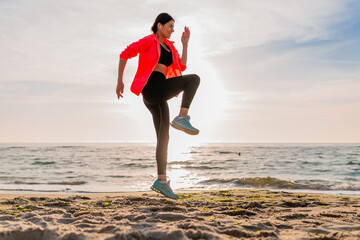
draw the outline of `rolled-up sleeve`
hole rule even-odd
[[[179,66],[180,64],[180,69],[181,71],[185,71],[187,67],[184,63],[183,65],[180,61]]]
[[[146,50],[150,45],[152,40],[151,39],[149,36],[147,36],[127,46],[120,54],[120,59],[124,59],[126,60],[135,57],[139,53],[146,51]]]

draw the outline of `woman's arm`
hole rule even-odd
[[[120,59],[119,63],[118,74],[118,83],[121,79],[121,82],[124,82],[122,81],[123,77],[123,73],[127,62],[128,61],[124,59]]]
[[[188,45],[183,44],[182,56],[180,62],[185,65],[186,65],[187,59],[187,51]]]
[[[152,35],[149,35],[127,46],[120,54],[120,58],[118,72],[118,81],[117,85],[116,92],[118,99],[124,96],[122,96],[124,88],[123,78],[123,74],[127,60],[131,58],[136,56],[139,53],[146,51],[153,42],[154,41]]]
[[[120,59],[119,63],[118,74],[118,81],[116,91],[116,93],[118,97],[119,98],[124,96],[122,96],[124,88],[123,78],[123,74],[126,64],[127,60],[123,59]]]
[[[190,36],[190,32],[189,28],[185,26],[184,28],[184,32],[182,34],[181,41],[183,45],[182,57],[181,58],[180,62],[185,65],[186,65],[187,59],[187,55],[188,43]]]

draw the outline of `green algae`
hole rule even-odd
[[[17,216],[18,215],[20,214],[15,212],[10,212],[6,210],[2,209],[0,209],[0,211],[4,213],[4,214]]]
[[[21,205],[17,207],[16,210],[17,211],[23,212],[28,211],[32,211],[32,209],[33,211],[32,206],[26,207],[22,207]]]
[[[275,196],[273,195],[266,195],[263,197],[268,198],[275,198]]]
[[[245,209],[240,207],[236,207],[232,206],[234,207],[228,207],[228,210],[243,210]]]
[[[233,202],[234,200],[235,199],[227,198],[225,199],[216,199],[215,202]]]

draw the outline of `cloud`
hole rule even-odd
[[[290,40],[300,43],[318,40],[326,40],[332,37],[338,32],[332,28],[335,25],[341,23],[351,18],[354,13],[350,14],[343,14],[349,11],[349,4],[355,1],[311,1],[307,0],[303,1],[239,1],[206,1],[206,7],[199,8],[194,16],[190,14],[183,18],[192,24],[195,32],[201,32],[202,41],[205,45],[203,51],[212,54],[220,55],[238,48],[261,45],[276,41]],[[196,4],[202,4],[197,1]]]
[[[153,139],[153,129],[138,134],[130,130],[143,125],[144,119],[151,126],[151,120],[141,101],[128,91],[137,66],[137,60],[129,61],[125,70],[126,96],[119,105],[114,93],[117,74],[118,55],[125,46],[151,32],[150,28],[157,14],[161,12],[168,12],[175,17],[175,33],[171,40],[176,40],[176,47],[181,48],[180,38],[183,26],[189,26],[192,34],[189,49],[189,67],[186,73],[192,72],[201,74],[203,88],[197,97],[202,97],[202,103],[213,96],[211,89],[218,89],[218,96],[207,102],[230,106],[225,115],[232,119],[230,124],[246,123],[258,121],[258,125],[247,125],[259,129],[267,120],[281,116],[289,121],[296,121],[278,113],[284,111],[299,117],[306,107],[308,116],[320,106],[330,113],[331,107],[347,109],[346,114],[359,105],[357,96],[359,69],[358,53],[359,40],[354,29],[359,20],[356,14],[360,4],[356,1],[305,0],[301,1],[229,0],[170,1],[150,0],[141,2],[109,0],[103,1],[29,1],[0,1],[0,68],[0,90],[1,108],[9,112],[2,120],[2,129],[18,128],[14,119],[26,118],[34,109],[36,116],[32,117],[35,128],[21,126],[24,130],[32,128],[27,139],[41,131],[44,122],[51,122],[42,134],[42,139],[46,139],[48,129],[57,129],[56,121],[63,116],[70,125],[74,116],[79,116],[75,125],[80,128],[83,120],[92,119],[80,132],[73,128],[74,134],[81,139],[92,138],[131,139]],[[115,133],[101,132],[106,127],[98,127],[103,117],[111,127],[121,121],[121,126],[114,127],[123,133],[121,137]],[[70,133],[64,137],[60,128],[51,136],[71,139]],[[215,138],[222,135],[225,140],[233,137],[230,132],[211,135]],[[248,132],[249,139],[261,138],[261,133]],[[268,104],[278,109],[277,113],[268,112]],[[49,110],[57,112],[54,116],[48,116]],[[217,111],[222,114],[221,106],[217,106]],[[131,116],[135,116],[143,122],[138,122]],[[113,116],[115,110],[121,114]],[[77,112],[81,112],[85,117],[81,117]],[[270,140],[272,132],[267,132]],[[228,93],[223,94],[222,87]],[[202,108],[201,115],[207,109]],[[8,130],[7,136],[13,134]]]
[[[223,2],[212,0],[208,1],[188,1],[174,2],[148,1],[143,4],[125,1],[105,1],[101,2],[93,1],[63,1],[59,2],[33,1],[5,1],[1,2],[0,28],[2,33],[0,39],[1,46],[0,51],[5,58],[0,59],[0,67],[8,70],[1,73],[1,78],[22,81],[30,80],[82,82],[87,78],[87,82],[99,83],[99,79],[110,76],[113,72],[113,63],[118,54],[126,45],[150,32],[150,27],[155,17],[159,12],[167,10],[174,15],[179,25],[174,38],[179,43],[182,25],[190,25],[193,35],[193,40],[197,39],[201,43],[195,46],[205,55],[213,54],[222,55],[242,47],[263,45],[270,42],[289,39],[298,42],[303,42],[322,39],[328,39],[334,32],[331,28],[334,24],[344,21],[349,18],[349,14],[343,14],[349,1],[294,1],[293,5],[280,1],[245,1],[231,0]],[[135,62],[130,62],[129,66],[135,68]]]

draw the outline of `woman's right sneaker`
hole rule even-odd
[[[178,199],[179,197],[178,195],[173,192],[169,184],[170,184],[170,181],[166,182],[167,181],[163,182],[159,179],[158,178],[150,188],[154,191],[162,194],[167,197],[174,199]]]
[[[190,123],[190,116],[182,117],[178,116],[174,118],[174,120],[169,124],[176,129],[180,130],[191,135],[195,135],[199,134],[199,130],[193,127]]]

